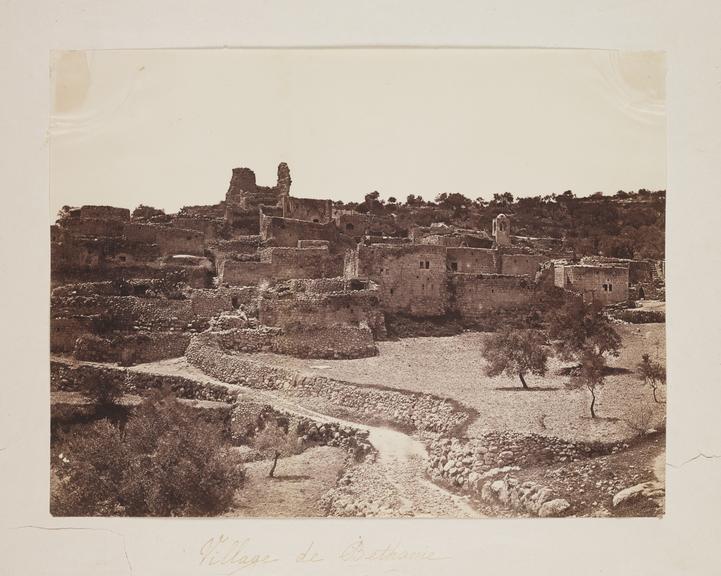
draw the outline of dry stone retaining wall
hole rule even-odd
[[[218,401],[232,403],[236,401],[237,393],[225,386],[211,382],[202,382],[180,376],[145,373],[116,366],[68,362],[63,360],[51,360],[51,390],[80,392],[87,393],[100,384],[116,388],[124,394],[135,394],[144,395],[151,390],[160,389],[167,385],[177,397],[186,399]]]
[[[465,492],[477,495],[487,504],[504,506],[518,512],[544,516],[562,515],[569,507],[567,502],[558,498],[545,486],[531,482],[520,483],[512,474],[522,468],[535,465],[567,462],[588,456],[591,448],[579,443],[568,442],[555,438],[536,435],[524,435],[508,433],[495,433],[468,440],[460,440],[456,438],[441,438],[430,444],[428,472],[433,479]]]
[[[264,364],[242,356],[227,353],[211,333],[203,333],[193,337],[186,353],[189,362],[211,376],[225,382],[263,389],[280,389],[293,395],[309,397],[321,397],[351,413],[346,417],[367,421],[374,419],[407,430],[424,430],[436,432],[450,432],[466,424],[470,416],[470,411],[449,400],[429,395],[375,387],[360,386],[315,375],[304,376],[294,371]]]
[[[54,359],[51,363],[51,388],[52,392],[79,392],[87,395],[102,382],[104,386],[114,387],[125,395],[145,396],[151,391],[168,386],[179,399],[219,402],[229,405],[229,411],[221,410],[219,406],[214,411],[222,422],[224,430],[228,430],[231,440],[237,443],[248,442],[251,437],[271,419],[279,423],[283,422],[297,433],[300,448],[321,445],[340,447],[357,459],[362,458],[374,452],[366,431],[337,423],[322,423],[274,409],[269,405],[247,400],[226,386],[208,381],[204,382],[179,376],[138,372],[120,367],[89,364],[77,364]],[[73,415],[78,413],[77,407],[72,410]],[[58,411],[63,412],[62,406]]]
[[[118,335],[105,338],[94,335],[86,334],[77,338],[73,350],[73,356],[79,360],[102,362],[116,362],[126,365],[136,364],[183,356],[190,341],[190,335],[176,332],[155,332],[151,333],[138,333]]]

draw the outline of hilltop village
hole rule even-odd
[[[438,223],[422,226],[388,216],[334,209],[332,201],[292,197],[290,171],[286,164],[280,164],[276,186],[258,186],[252,169],[234,168],[225,200],[210,206],[189,206],[172,215],[142,205],[132,213],[127,209],[96,205],[65,209],[52,228],[52,349],[84,360],[146,362],[181,355],[190,342],[190,335],[210,328],[224,333],[238,351],[267,351],[314,358],[351,358],[376,354],[375,340],[386,337],[385,317],[452,319],[467,327],[483,327],[523,311],[550,285],[603,305],[623,303],[631,297],[656,297],[663,288],[663,262],[596,257],[574,258],[561,239],[513,236],[513,218],[502,213],[493,218],[492,231],[472,230]]]
[[[665,414],[664,264],[663,258],[621,257],[641,242],[631,239],[637,228],[649,238],[646,254],[661,255],[663,228],[647,226],[661,211],[645,207],[623,231],[624,241],[607,234],[592,239],[559,231],[556,219],[574,217],[563,197],[548,204],[559,216],[523,211],[523,201],[497,206],[483,218],[460,220],[411,196],[403,210],[376,210],[351,204],[292,196],[290,168],[281,162],[274,186],[259,185],[252,169],[235,168],[224,200],[212,205],[186,206],[174,215],[146,205],[130,209],[95,205],[63,208],[51,230],[51,393],[52,511],[59,515],[432,516],[436,517],[657,515],[662,513]],[[562,355],[549,359],[551,343],[541,330],[543,314],[576,303],[589,320],[584,326],[602,364],[582,388],[564,386],[585,373]],[[188,486],[177,484],[189,471],[175,469],[200,457]],[[577,346],[575,360],[580,361],[588,342],[560,335]],[[591,198],[585,219],[592,222],[601,211]],[[180,407],[154,395],[168,390]],[[613,255],[603,255],[596,245],[613,247]],[[213,497],[196,486],[213,486]],[[631,202],[619,192],[618,205]],[[491,367],[501,354],[503,368]],[[593,396],[589,418],[586,396]]]

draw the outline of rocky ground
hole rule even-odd
[[[449,337],[424,337],[378,342],[379,356],[352,360],[306,360],[271,354],[257,354],[257,359],[273,365],[294,369],[306,374],[318,374],[345,381],[428,393],[455,400],[477,411],[478,416],[468,429],[468,436],[479,436],[485,433],[506,431],[525,434],[534,433],[571,441],[604,442],[626,441],[637,433],[625,423],[641,405],[652,412],[653,426],[659,425],[665,416],[665,405],[652,403],[651,390],[642,385],[635,372],[642,354],[647,352],[654,358],[665,360],[665,324],[617,324],[617,328],[623,340],[621,355],[610,360],[613,371],[607,376],[605,385],[598,395],[597,408],[598,418],[590,419],[588,391],[579,389],[571,390],[566,388],[568,365],[552,359],[546,377],[528,377],[531,390],[523,390],[518,379],[503,375],[491,378],[484,375],[484,361],[480,353],[488,334],[471,332]]]
[[[423,433],[412,436],[402,431],[344,420],[332,406],[307,400],[285,390],[263,390],[227,385],[247,399],[271,404],[275,409],[320,423],[327,422],[366,430],[370,441],[377,453],[356,464],[346,457],[342,466],[336,469],[336,481],[328,485],[329,472],[313,468],[315,462],[289,459],[289,465],[304,467],[313,473],[290,474],[299,477],[317,475],[324,480],[315,484],[313,512],[300,505],[297,512],[281,505],[279,510],[291,515],[373,516],[380,517],[460,517],[550,515],[604,516],[659,515],[663,509],[662,479],[658,479],[659,462],[664,462],[665,434],[657,433],[635,442],[627,438],[602,446],[598,443],[586,444],[578,439],[564,440],[547,433],[485,431],[465,439],[445,439],[441,444],[460,446],[468,463],[448,465],[449,454],[444,462],[435,447],[439,441],[438,434]],[[181,359],[136,366],[130,370],[182,376],[224,386]],[[287,501],[292,502],[309,489],[302,479],[272,484],[261,482],[259,475],[254,490],[269,493],[256,495],[259,501],[272,500],[276,490],[288,490]],[[538,392],[505,393],[520,399],[537,397]],[[252,511],[237,508],[237,515],[252,515]],[[316,499],[319,484],[328,489]],[[268,462],[253,463],[260,471]],[[398,376],[390,372],[385,382]],[[478,430],[478,422],[468,430]]]
[[[368,439],[377,452],[375,456],[356,464],[347,461],[344,474],[340,474],[338,484],[323,497],[322,506],[326,514],[339,516],[436,517],[480,517],[481,513],[469,504],[469,498],[449,491],[433,483],[426,475],[427,452],[423,442],[401,432],[382,427],[366,426],[336,418],[312,409],[298,402],[296,398],[282,392],[242,388],[243,398],[270,404],[276,409],[303,418],[309,418],[317,422],[335,423],[368,431]],[[213,380],[181,359],[135,366],[133,370],[171,375],[181,375],[204,381]],[[253,467],[268,468],[267,461],[253,462]],[[297,492],[297,486],[287,482],[284,489]],[[271,489],[277,485],[267,484]],[[279,469],[284,462],[279,461]]]
[[[541,466],[520,471],[516,475],[520,482],[533,481],[542,483],[571,503],[567,513],[572,515],[601,517],[612,516],[662,516],[664,509],[665,477],[665,433],[653,433],[629,445],[622,446],[611,454],[573,460],[561,466]]]
[[[246,478],[243,488],[238,491],[233,508],[224,515],[234,517],[318,517],[327,516],[322,496],[335,486],[338,478],[346,466],[346,453],[342,449],[323,446],[310,449],[298,455],[279,459],[274,478],[269,478],[268,474],[271,464],[270,460],[260,460],[246,464]]]
[[[349,468],[340,479],[337,487],[325,496],[329,515],[338,516],[406,517],[433,517],[466,518],[483,516],[478,510],[470,505],[468,498],[444,489],[430,481],[426,476],[427,454],[423,443],[402,433],[382,428],[371,428],[369,438],[378,452],[376,458]]]

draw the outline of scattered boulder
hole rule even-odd
[[[564,499],[555,499],[543,503],[538,512],[538,517],[558,517],[563,516],[566,511],[570,508],[570,503]]]
[[[618,507],[635,500],[641,497],[653,500],[660,505],[660,501],[665,497],[665,490],[662,483],[655,481],[648,481],[624,489],[615,494],[612,502],[614,508]]]

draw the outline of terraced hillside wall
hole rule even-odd
[[[324,399],[344,411],[343,417],[357,421],[385,423],[406,430],[424,430],[438,432],[447,432],[464,427],[471,415],[471,411],[455,402],[427,394],[401,391],[379,387],[361,386],[328,378],[320,375],[304,375],[294,371],[269,365],[253,360],[246,356],[228,353],[211,333],[203,333],[193,337],[186,353],[187,360],[205,373],[224,382],[255,388],[283,391],[294,396]]]

